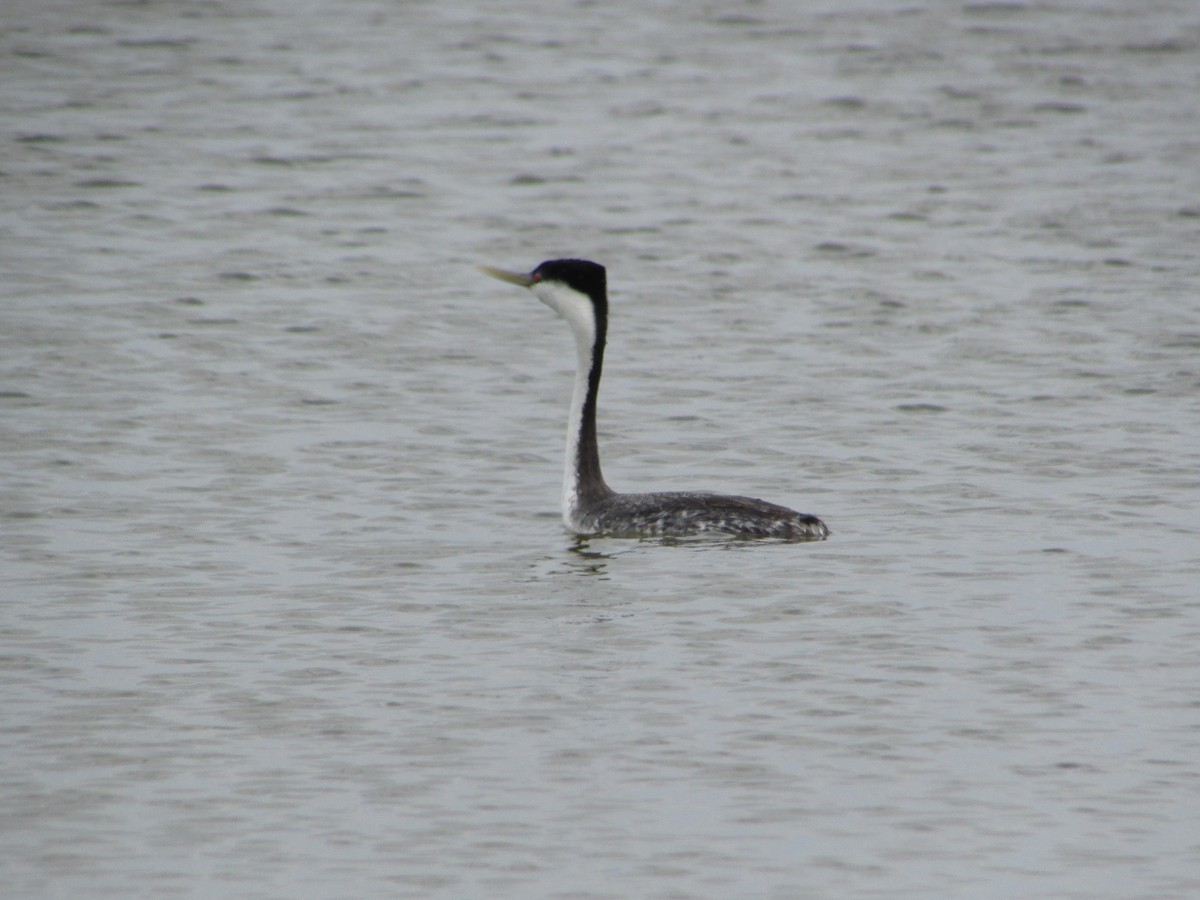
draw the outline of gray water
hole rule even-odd
[[[0,895],[26,897],[1194,897],[1200,892],[1200,12],[1192,1],[581,3],[60,2],[5,0],[0,27],[0,436],[3,605],[0,609]],[[706,489],[758,495],[823,517],[835,533],[822,544],[575,542],[558,521],[560,456],[574,354],[566,327],[526,293],[479,276],[475,263],[525,269],[559,254],[606,262],[614,304],[600,426],[607,478],[620,489]]]

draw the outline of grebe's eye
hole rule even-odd
[[[539,272],[533,272],[532,275],[532,283],[537,283],[542,281],[544,276]]]

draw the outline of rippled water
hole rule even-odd
[[[595,4],[9,2],[0,16],[0,94],[5,122],[0,174],[0,510],[3,545],[0,891],[6,896],[467,897],[1189,897],[1200,893],[1200,590],[1200,137],[1200,10],[1192,2]],[[809,545],[572,541],[557,520],[561,441],[573,356],[566,327],[529,296],[479,276],[476,262],[521,269],[567,253],[607,263],[614,304],[601,423],[607,477],[619,489],[695,488],[754,494],[822,516],[835,535]]]

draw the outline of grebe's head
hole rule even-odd
[[[482,272],[498,279],[530,288],[539,299],[569,322],[576,334],[593,340],[604,327],[607,317],[606,271],[602,265],[582,259],[556,259],[543,262],[530,273],[518,273],[485,266],[479,267]]]

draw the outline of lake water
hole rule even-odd
[[[3,601],[0,609],[0,894],[6,897],[654,897],[1197,897],[1200,887],[1200,7],[1190,1],[577,3],[7,1],[0,17],[0,438]],[[573,540],[557,518],[563,430],[574,356],[567,327],[527,294],[479,275],[477,262],[522,270],[561,254],[607,263],[613,307],[600,427],[607,479],[619,489],[707,489],[761,496],[823,517],[834,535],[817,544]]]

